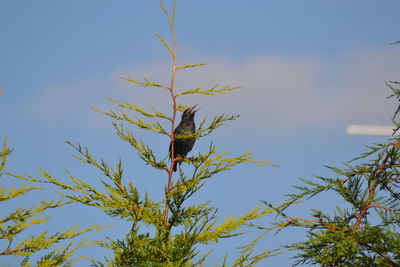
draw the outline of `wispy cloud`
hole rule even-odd
[[[210,115],[227,112],[241,115],[238,128],[246,129],[251,126],[253,130],[262,134],[272,131],[276,133],[303,129],[310,127],[343,127],[349,123],[378,123],[387,122],[393,108],[385,98],[389,93],[385,86],[385,81],[398,78],[399,60],[400,53],[397,48],[384,51],[366,51],[351,53],[333,61],[315,56],[262,55],[248,59],[240,63],[220,59],[214,60],[213,64],[193,70],[186,70],[177,74],[177,88],[181,90],[202,86],[206,88],[218,83],[245,86],[227,96],[210,97],[206,96],[189,96],[181,100],[201,105],[201,115]],[[52,121],[81,120],[90,127],[101,125],[87,106],[104,107],[108,106],[104,97],[109,96],[123,99],[133,103],[146,106],[150,104],[161,105],[165,111],[170,105],[167,92],[158,89],[134,87],[116,78],[117,75],[132,75],[139,80],[143,77],[167,83],[171,65],[163,62],[128,68],[106,78],[100,77],[80,83],[49,88],[31,101],[26,110],[26,115],[32,118]]]

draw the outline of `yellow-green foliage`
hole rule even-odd
[[[134,181],[125,179],[123,164],[121,160],[114,166],[94,157],[87,148],[67,142],[76,152],[76,159],[95,168],[101,173],[103,188],[97,189],[83,179],[77,177],[68,172],[70,183],[63,182],[40,168],[41,179],[28,175],[15,177],[39,183],[48,183],[56,185],[62,190],[61,194],[69,200],[98,208],[110,216],[131,222],[132,227],[123,240],[109,238],[100,245],[113,251],[113,256],[102,263],[92,258],[92,263],[99,266],[200,266],[209,253],[199,256],[198,244],[206,244],[218,242],[221,238],[230,238],[245,233],[245,227],[252,221],[271,213],[272,209],[262,209],[258,206],[243,215],[232,216],[225,219],[218,217],[216,208],[210,206],[210,201],[198,204],[188,204],[188,200],[210,179],[222,171],[226,171],[241,163],[253,163],[260,166],[274,165],[265,161],[253,161],[253,153],[247,152],[234,156],[228,156],[229,152],[220,152],[212,143],[207,151],[178,160],[190,166],[186,172],[181,167],[175,174],[172,167],[177,158],[169,159],[168,149],[163,153],[155,153],[152,146],[138,137],[132,129],[138,128],[161,134],[165,141],[165,148],[176,139],[192,138],[201,139],[208,136],[226,122],[234,120],[239,116],[226,114],[217,115],[211,120],[203,119],[194,134],[186,135],[175,135],[173,130],[177,125],[177,112],[185,110],[188,106],[179,102],[183,96],[197,94],[206,95],[225,94],[241,87],[238,86],[215,86],[210,89],[197,88],[188,90],[179,90],[174,86],[176,71],[208,65],[208,63],[177,65],[174,27],[175,5],[169,13],[160,0],[161,7],[168,20],[172,36],[172,43],[166,42],[160,34],[155,35],[167,49],[172,57],[172,68],[171,83],[167,85],[154,82],[146,78],[138,80],[129,76],[121,78],[125,81],[144,87],[153,87],[160,90],[168,90],[172,107],[171,115],[152,106],[146,108],[124,101],[109,99],[117,108],[106,111],[94,108],[92,109],[112,118],[116,134],[124,141],[131,145],[145,164],[162,171],[165,175],[158,179],[160,186],[166,189],[162,200],[157,196],[151,196],[135,187]],[[235,266],[251,266],[268,256],[274,255],[273,251],[266,251],[254,256],[254,247],[260,239],[258,238],[249,244],[242,247],[240,257],[235,261]],[[136,179],[151,179],[148,177],[140,177]]]
[[[42,250],[51,249],[34,265],[39,266],[57,266],[62,265],[67,266],[80,259],[73,259],[74,253],[77,249],[96,243],[83,240],[73,247],[73,239],[87,232],[97,230],[103,229],[97,226],[92,226],[82,230],[78,230],[78,225],[71,227],[64,231],[53,234],[46,232],[36,235],[28,235],[19,242],[13,240],[18,236],[20,236],[29,231],[29,227],[33,225],[45,223],[49,221],[49,217],[44,217],[42,213],[51,208],[56,208],[71,203],[71,201],[67,202],[60,200],[56,201],[54,200],[48,201],[44,200],[35,206],[29,207],[20,207],[16,209],[8,214],[2,214],[0,220],[0,240],[7,241],[2,243],[6,246],[0,248],[0,256],[14,255],[17,256],[23,256],[24,258],[21,262],[21,266],[30,266],[29,256]],[[0,200],[2,204],[6,201],[14,201],[33,190],[43,190],[40,188],[24,184],[18,187],[12,187],[8,188],[4,186],[0,186]],[[6,140],[0,153],[1,160],[0,171],[0,177],[4,182],[5,177],[2,177],[7,160],[11,152]],[[66,247],[52,248],[58,243],[62,240],[71,240]]]
[[[397,107],[392,118],[394,131],[394,136],[382,144],[376,144],[368,146],[368,150],[360,156],[346,163],[343,168],[333,167],[328,167],[333,173],[333,178],[318,176],[314,179],[302,179],[303,185],[294,187],[300,192],[291,195],[283,205],[276,207],[267,203],[272,208],[280,215],[282,221],[278,222],[271,228],[281,230],[288,227],[300,227],[306,230],[308,236],[304,241],[291,244],[287,247],[296,252],[296,264],[301,264],[325,266],[400,266],[400,197],[399,193],[400,181],[400,138],[398,134],[400,129],[399,115],[400,111],[400,82],[392,81],[387,83],[393,94],[389,96],[397,99]],[[306,199],[325,193],[329,190],[338,196],[338,206],[333,214],[323,210],[312,210],[309,218],[289,216],[286,211],[287,208]]]

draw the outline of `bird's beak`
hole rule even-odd
[[[196,105],[192,107],[191,106],[190,112],[191,114],[195,114],[200,108],[194,109],[198,106]]]

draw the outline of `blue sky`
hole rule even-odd
[[[279,203],[298,181],[299,177],[310,178],[314,175],[331,175],[322,165],[339,165],[365,151],[364,145],[385,141],[387,137],[365,136],[346,136],[344,127],[351,123],[388,124],[396,103],[386,99],[390,92],[385,86],[386,81],[399,79],[400,48],[388,44],[398,39],[398,13],[400,3],[394,0],[380,1],[316,1],[236,1],[186,0],[177,2],[176,31],[179,63],[212,62],[210,66],[180,73],[177,77],[177,88],[208,87],[218,83],[244,86],[229,96],[182,98],[186,104],[200,104],[199,119],[223,113],[241,114],[237,121],[228,123],[213,135],[197,142],[194,152],[204,151],[210,142],[237,153],[253,151],[258,160],[269,160],[281,166],[280,168],[243,165],[212,180],[195,200],[211,200],[222,216],[242,214],[264,200]],[[4,89],[0,99],[1,124],[0,135],[7,135],[14,150],[7,170],[11,172],[35,174],[38,167],[42,167],[61,179],[66,179],[65,168],[87,181],[97,183],[99,174],[70,157],[73,151],[63,141],[68,140],[88,146],[95,155],[114,163],[121,156],[128,170],[127,179],[132,179],[139,187],[160,194],[163,189],[163,176],[144,167],[133,151],[115,135],[109,119],[90,110],[88,106],[111,108],[105,97],[119,98],[146,107],[153,103],[167,110],[166,92],[135,87],[120,80],[118,76],[130,75],[138,79],[145,77],[160,81],[169,80],[170,64],[167,52],[153,35],[154,31],[168,38],[169,30],[157,1],[119,1],[89,0],[85,1],[16,0],[0,2],[0,87]],[[76,207],[51,213],[54,217],[44,228],[54,232],[78,221],[83,225],[113,223],[114,227],[91,237],[122,236],[130,227],[112,220],[91,209]],[[295,238],[301,239],[301,233],[289,232],[266,236],[260,247],[271,249],[290,243]],[[207,264],[220,263],[225,253],[235,256],[234,248],[248,241],[249,236],[218,244],[218,248]],[[331,195],[303,205],[293,212],[307,217],[309,207],[333,210],[335,204]],[[168,141],[159,136],[153,135],[144,139],[156,147],[159,153],[167,153]],[[266,261],[269,266],[287,266],[291,264],[290,252]],[[55,197],[53,189],[43,193],[26,197],[25,202]],[[2,185],[16,184],[13,178],[3,176]],[[99,256],[99,249],[89,249],[84,255]],[[10,207],[22,204],[10,202]],[[7,259],[8,264],[13,264],[13,259]]]

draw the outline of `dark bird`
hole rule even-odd
[[[174,131],[175,136],[174,145],[174,153],[173,157],[171,155],[171,142],[169,149],[170,157],[172,158],[176,158],[178,157],[182,159],[191,151],[195,143],[195,137],[185,138],[177,138],[176,135],[187,135],[195,133],[196,129],[194,119],[195,113],[199,110],[194,108],[198,105],[192,107],[187,109],[183,112],[181,120],[179,124]],[[177,161],[174,162],[173,171],[175,172],[177,169]],[[181,162],[178,163],[181,164]]]

